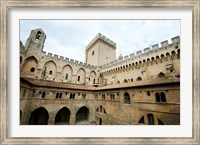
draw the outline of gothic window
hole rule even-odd
[[[156,101],[156,102],[160,102],[160,97],[159,93],[155,93]]]
[[[161,92],[160,94],[161,100],[161,102],[166,102],[166,100],[165,93]]]
[[[68,79],[68,73],[66,73],[65,78],[67,81]]]
[[[59,98],[62,98],[62,93],[60,93],[59,96]]]
[[[70,99],[75,99],[75,94],[70,94]]]
[[[34,72],[35,70],[35,68],[33,66],[30,70],[30,72]]]
[[[129,93],[126,92],[124,95],[124,103],[126,104],[130,104],[131,102]]]
[[[45,92],[40,91],[37,96],[37,98],[44,98],[45,96]]]
[[[41,32],[39,30],[36,35],[36,40],[40,40],[39,39],[41,35]]]
[[[157,102],[167,102],[166,97],[164,92],[158,93],[159,92],[155,93],[156,101]]]
[[[56,93],[56,98],[59,98],[59,93]]]

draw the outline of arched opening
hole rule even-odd
[[[44,98],[45,96],[45,92],[44,91],[40,91],[37,96],[37,98]]]
[[[84,124],[88,124],[89,122],[88,123],[89,115],[89,109],[86,107],[84,106],[80,108],[76,114],[76,125],[77,123],[80,124],[78,123]]]
[[[162,72],[161,71],[158,75],[158,79],[159,78],[165,77],[165,74]]]
[[[69,124],[70,116],[70,110],[66,107],[64,107],[58,111],[55,118],[55,125],[62,125]]]
[[[140,124],[144,124],[144,117],[145,116],[141,117],[138,123]]]
[[[31,125],[47,125],[48,123],[49,116],[48,112],[45,108],[41,107],[39,108],[38,108],[32,112],[30,117],[29,120],[28,124]]]
[[[142,79],[143,78],[139,77],[138,76],[137,81],[141,81]]]
[[[45,96],[45,92],[42,92],[42,98],[46,97]]]
[[[37,74],[33,73],[35,70],[36,67],[37,69],[38,63],[37,59],[33,56],[26,58],[23,65],[22,72],[20,72],[24,75],[29,75],[33,77]]]
[[[133,82],[133,79],[131,77],[131,82]]]
[[[56,93],[56,98],[59,98],[59,93]]]
[[[71,66],[69,65],[65,65],[62,69],[61,74],[62,78],[64,78],[63,82],[64,81],[67,82],[65,81],[70,82],[72,78],[73,70]]]
[[[172,51],[171,53],[174,60],[176,57],[176,55],[175,51]]]
[[[158,121],[158,125],[164,125],[164,124],[159,118]]]
[[[124,83],[128,83],[127,79],[124,79]]]
[[[77,81],[82,84],[85,84],[85,80],[86,74],[85,70],[82,68],[80,68],[77,73],[78,78]]]
[[[57,70],[57,66],[55,62],[53,61],[49,61],[45,63],[43,73],[44,71],[43,76],[43,77],[47,78],[49,80],[54,80],[56,75]]]
[[[40,40],[39,39],[41,35],[41,32],[39,30],[36,35],[36,40]]]
[[[128,94],[127,91],[124,95],[124,103],[129,104],[131,103],[129,92]]]
[[[161,100],[160,101],[160,97],[159,93],[155,93],[156,101],[156,102],[160,102]]]
[[[161,102],[166,102],[166,100],[165,93],[161,92],[160,94],[161,100]]]
[[[148,122],[149,125],[154,125],[154,116],[151,114],[147,114]]]

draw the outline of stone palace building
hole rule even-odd
[[[46,36],[42,29],[39,28],[31,31],[30,35],[24,46],[20,40],[20,125],[69,125],[82,124],[105,125],[180,125],[180,40],[179,36],[172,38],[172,43],[170,44],[166,41],[161,42],[160,46],[157,44],[152,46],[152,48],[147,48],[123,57],[121,54],[116,60],[116,43],[99,33],[88,45],[85,50],[85,63],[54,54],[43,51]]]

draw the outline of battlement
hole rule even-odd
[[[127,60],[131,60],[139,58],[141,58],[143,55],[144,57],[149,55],[163,50],[164,49],[166,49],[173,46],[177,46],[180,42],[180,37],[178,36],[171,38],[172,42],[173,43],[169,44],[168,40],[166,40],[162,42],[161,43],[161,47],[159,47],[159,44],[152,45],[152,49],[149,47],[146,48],[142,50],[140,50],[134,53],[132,53],[129,55],[127,55],[121,58],[106,64],[100,67],[102,68],[106,68],[114,66],[112,65],[117,65],[127,61]]]
[[[115,48],[116,48],[116,43],[103,35],[100,33],[98,33],[94,39],[86,46],[86,50],[90,48],[96,41],[100,39],[107,43]]]
[[[50,59],[56,61],[62,61],[72,65],[84,66],[86,68],[93,68],[93,69],[97,67],[97,66],[92,65],[76,60],[72,59],[62,56],[56,55],[58,54],[53,54],[48,52],[48,53],[44,51],[42,51],[43,55],[47,58],[45,59]]]

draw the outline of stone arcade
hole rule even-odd
[[[140,124],[159,125],[176,125],[180,124],[180,41],[179,36],[172,38],[172,42],[170,45],[167,40],[161,43],[161,47],[157,44],[152,46],[152,49],[148,48],[129,55],[124,57],[121,55],[116,60],[116,43],[99,33],[85,49],[86,62],[79,62],[75,60],[45,52],[43,49],[46,36],[42,29],[36,29],[31,31],[30,35],[24,46],[20,40],[20,124],[25,125],[46,125],[71,124],[69,125],[82,124],[111,125],[136,125]]]

